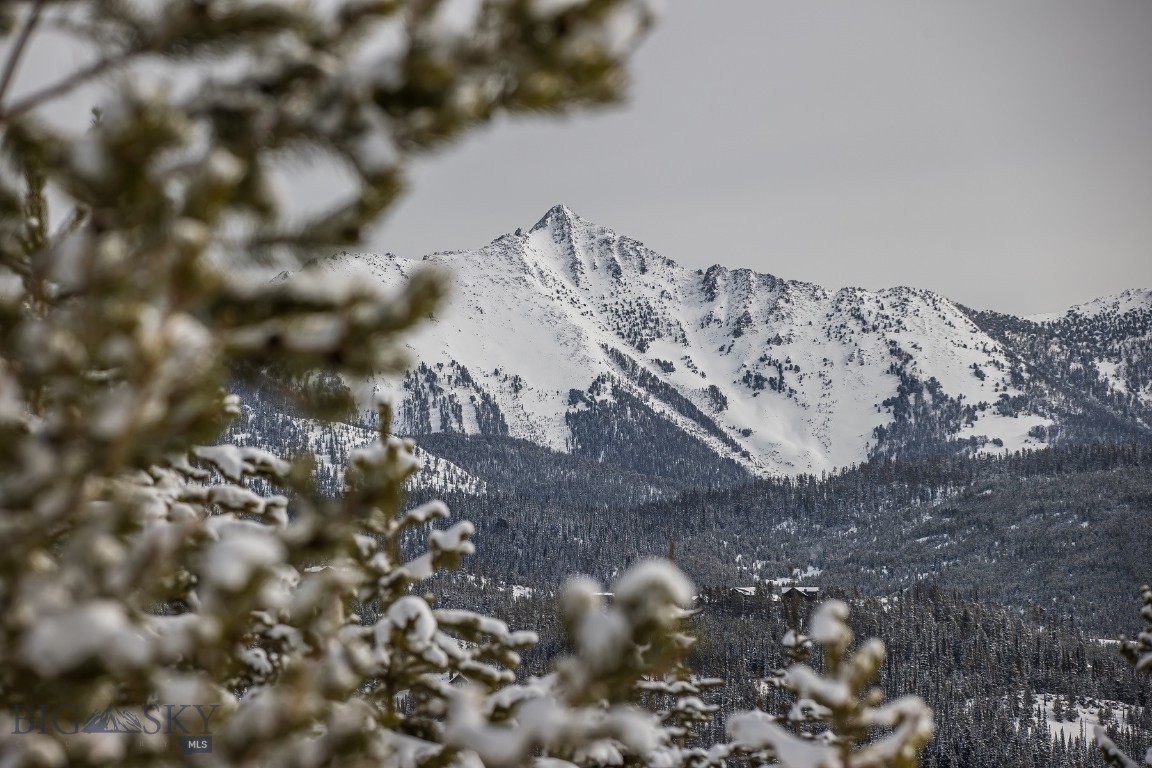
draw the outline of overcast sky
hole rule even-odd
[[[971,307],[1023,314],[1052,311],[1128,288],[1152,288],[1152,0],[866,0],[669,0],[664,18],[634,59],[631,99],[622,106],[569,118],[536,117],[502,120],[413,167],[409,193],[373,235],[368,248],[416,257],[437,250],[479,248],[500,234],[534,223],[552,204],[565,203],[580,215],[637,239],[687,267],[746,267],[834,288],[910,285],[936,290]],[[17,90],[48,82],[93,54],[49,38],[31,51],[18,77]],[[345,191],[334,172],[320,169],[291,184],[295,208],[326,208]],[[79,94],[61,106],[60,117],[74,124],[87,122],[92,97]]]
[[[411,190],[372,239],[372,248],[413,256],[438,250],[480,247],[504,232],[529,225],[558,201],[587,218],[642,241],[660,253],[693,268],[719,263],[837,287],[911,285],[930,288],[973,307],[1023,314],[1055,310],[1128,287],[1152,287],[1152,3],[1147,0],[968,0],[946,3],[899,1],[670,0],[663,20],[635,58],[631,100],[620,108],[573,118],[503,121],[413,168]]]

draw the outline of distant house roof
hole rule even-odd
[[[821,588],[814,586],[790,584],[785,586],[781,586],[778,595],[784,595],[789,594],[793,590],[805,597],[810,597],[819,594]],[[737,587],[732,587],[730,591],[745,596],[754,596],[757,592],[757,586],[739,586]]]

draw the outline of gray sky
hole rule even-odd
[[[898,1],[671,0],[663,20],[637,56],[631,102],[619,108],[569,119],[533,118],[502,122],[413,167],[411,190],[372,239],[371,248],[413,256],[437,250],[480,247],[499,234],[532,224],[553,203],[564,202],[582,216],[638,239],[685,266],[747,267],[831,287],[911,285],[933,289],[970,306],[1021,314],[1050,311],[1130,287],[1152,287],[1152,3],[1145,0],[974,0],[946,3]]]
[[[670,0],[664,19],[635,57],[632,99],[621,107],[566,119],[534,117],[500,121],[412,168],[411,189],[369,241],[369,249],[417,256],[437,250],[477,248],[515,227],[530,225],[552,205],[563,201],[582,216],[636,238],[691,269],[722,263],[838,288],[847,285],[877,288],[903,284],[933,289],[970,306],[1022,314],[1051,311],[1131,287],[1152,287],[1152,2],[1145,0],[963,0],[943,3],[895,0]],[[95,54],[48,37],[30,51],[17,81],[17,91],[48,82]],[[291,183],[292,209],[327,207],[346,190],[334,170],[311,169]],[[56,118],[85,125],[93,97],[80,93],[60,106]]]

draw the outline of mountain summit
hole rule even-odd
[[[745,269],[688,270],[641,244],[556,205],[529,230],[501,236],[479,250],[431,254],[418,261],[390,255],[343,255],[326,261],[328,270],[364,270],[388,285],[397,285],[423,263],[439,266],[451,277],[449,305],[408,342],[417,364],[403,380],[374,382],[395,397],[399,433],[418,435],[445,432],[509,436],[644,472],[675,472],[707,457],[757,475],[826,471],[870,459],[963,451],[993,452],[1096,439],[1146,439],[1152,435],[1152,295],[1136,291],[1079,307],[1057,316],[1028,319],[973,311],[930,291],[903,287],[870,292],[855,287],[834,291]]]
[[[530,230],[534,232],[541,229],[548,228],[554,231],[561,230],[570,230],[577,221],[588,224],[586,220],[582,219],[564,204],[557,204],[548,210]]]

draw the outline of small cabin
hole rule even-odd
[[[779,591],[780,597],[788,597],[793,593],[795,593],[809,602],[815,600],[819,595],[821,588],[814,586],[789,585],[780,587]]]

